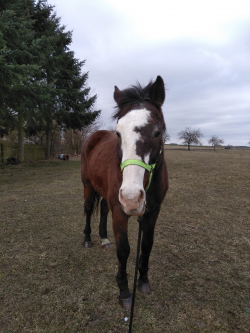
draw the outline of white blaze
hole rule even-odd
[[[116,131],[120,133],[121,137],[122,162],[129,159],[134,159],[141,160],[141,158],[136,152],[136,143],[141,137],[140,133],[135,131],[136,126],[138,128],[143,127],[148,124],[149,119],[150,115],[150,111],[145,109],[140,109],[131,111],[119,120],[116,127]],[[135,165],[129,165],[124,168],[123,173],[123,182],[121,188],[123,195],[124,199],[133,200],[137,196],[138,192],[143,191],[144,194],[143,181],[144,177],[145,169],[139,166]],[[145,163],[149,163],[149,153],[145,158]]]

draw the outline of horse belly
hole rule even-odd
[[[104,131],[98,131],[90,135],[83,145],[82,154],[82,178],[83,184],[91,183],[92,187],[103,197],[109,202],[114,200],[118,195],[122,180],[122,174],[119,166],[120,164],[117,152],[117,136],[112,132],[102,130]]]
[[[97,160],[93,158],[93,159],[90,160],[88,164],[88,173],[89,179],[93,187],[100,195],[106,199],[106,194],[108,191],[107,185],[105,180],[107,179],[107,175],[103,169],[103,167],[100,167],[100,166]]]

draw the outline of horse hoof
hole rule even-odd
[[[139,280],[138,283],[138,289],[141,293],[145,294],[149,294],[150,292],[150,287],[149,283],[144,283]]]
[[[102,248],[108,250],[112,248],[111,244],[110,243],[102,245]]]
[[[94,244],[90,241],[85,241],[84,243],[84,247],[87,248],[91,248],[93,245]]]
[[[110,242],[107,238],[103,238],[105,239],[102,239],[102,245],[101,243],[102,248],[106,249],[107,250],[111,249],[112,247]]]
[[[126,310],[130,311],[131,309],[132,301],[132,297],[131,297],[127,299],[120,299],[119,297],[119,303],[122,307],[123,308]]]

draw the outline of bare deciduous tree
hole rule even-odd
[[[167,130],[167,128],[163,133],[163,143],[167,142],[168,141],[171,139],[170,135]]]
[[[201,146],[201,143],[199,139],[203,137],[204,136],[200,129],[191,129],[191,127],[187,127],[186,129],[178,133],[178,138],[182,140],[183,140],[183,144],[187,144],[188,146],[188,150],[190,150],[190,145],[193,143],[198,145],[199,143]]]
[[[214,148],[215,151],[215,147],[219,145],[224,143],[224,140],[219,138],[218,136],[214,135],[212,135],[210,139],[209,138],[208,143],[212,145]]]

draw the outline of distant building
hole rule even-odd
[[[24,144],[35,144],[35,142],[29,139],[24,138]]]

